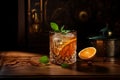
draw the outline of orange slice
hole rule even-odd
[[[64,44],[61,48],[61,49],[59,53],[61,56],[61,57],[65,57],[63,58],[67,57],[71,57],[75,52],[73,51],[76,51],[76,38],[75,38],[73,39],[72,39],[65,43]]]
[[[84,60],[88,60],[94,57],[96,53],[96,48],[92,47],[89,47],[82,49],[78,54],[79,57]]]

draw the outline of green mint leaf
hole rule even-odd
[[[60,67],[64,68],[68,68],[69,66],[69,64],[64,63],[60,65],[62,66]]]
[[[62,32],[64,28],[64,24],[61,28],[61,32]]]
[[[60,33],[65,34],[69,32],[71,31],[69,30],[65,30],[64,28],[64,24],[60,29],[59,31],[59,27],[57,23],[53,22],[51,22],[50,25],[53,31],[58,32],[62,32]]]
[[[65,30],[60,31],[63,33],[64,33],[67,31]]]
[[[64,31],[67,33],[71,31],[69,30]]]
[[[51,22],[50,25],[52,29],[56,32],[60,31],[59,30],[59,28],[58,24],[57,24],[53,22]]]
[[[47,64],[49,62],[49,58],[47,56],[44,56],[40,57],[39,61],[42,63]]]
[[[66,34],[71,31],[69,30],[64,30],[60,31],[64,34]]]

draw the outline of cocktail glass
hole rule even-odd
[[[65,63],[68,64],[72,64],[76,62],[76,57],[77,43],[77,32],[76,31],[72,31],[67,33],[55,32],[50,31],[49,35],[50,39],[50,54],[49,52],[50,56],[50,62],[56,64],[61,64]]]

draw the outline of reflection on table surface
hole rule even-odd
[[[0,53],[2,54],[2,62],[3,62],[0,70],[0,74],[1,78],[3,76],[30,76],[47,75],[64,75],[68,76],[70,75],[81,76],[79,75],[84,76],[104,76],[108,75],[107,76],[111,75],[119,77],[120,73],[120,60],[118,59],[114,59],[113,61],[109,61],[107,57],[105,61],[104,58],[94,58],[91,65],[90,64],[89,66],[87,61],[83,61],[79,59],[78,59],[76,63],[71,65],[67,68],[62,68],[61,66],[50,63],[46,65],[44,65],[39,62],[39,58],[43,55],[45,54],[35,53],[24,52],[16,51],[7,51],[9,52],[4,52]]]

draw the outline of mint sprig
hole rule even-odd
[[[64,68],[68,68],[69,66],[69,64],[65,63],[61,64],[61,67]]]
[[[59,30],[59,28],[58,24],[57,24],[53,22],[50,23],[52,29],[56,32],[60,31]]]
[[[47,64],[49,62],[49,58],[46,56],[42,56],[41,58],[40,56],[39,62],[42,63]]]
[[[65,30],[64,28],[64,24],[60,29],[57,23],[53,22],[51,22],[50,25],[53,31],[56,32],[60,32],[65,34],[69,32],[71,31],[69,30]]]

